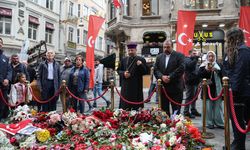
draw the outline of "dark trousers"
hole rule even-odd
[[[246,112],[249,108],[245,108],[248,106],[246,105],[245,105],[247,101],[250,101],[250,97],[245,97],[237,96],[239,97],[234,97],[234,106],[236,117],[242,129],[246,129],[246,122],[245,110]],[[246,138],[246,134],[241,133],[237,128],[233,120],[232,116],[231,115],[231,119],[232,127],[233,129],[234,139],[231,145],[231,149],[234,150],[246,150],[245,145]],[[247,117],[249,117],[250,114],[249,113]]]
[[[163,111],[165,111],[170,117],[170,111],[169,106],[170,102],[165,95],[163,91],[161,93],[161,107]],[[168,96],[176,102],[181,103],[182,103],[183,96],[183,92],[177,93],[170,93],[167,91]],[[173,114],[176,110],[178,115],[179,113],[180,115],[181,106],[173,104],[172,102],[171,104],[172,108],[172,112]],[[166,91],[166,88],[165,89]]]
[[[55,92],[56,92],[54,88],[54,81],[52,80],[48,80],[47,83],[48,83],[44,89],[43,87],[43,90],[41,94],[42,94],[42,99],[45,101],[49,99],[54,96]],[[42,104],[42,111],[46,112],[51,111],[55,111],[56,109],[56,105],[58,97],[57,95],[53,100],[49,101],[48,103]]]
[[[70,104],[77,113],[79,107],[80,113],[84,113],[85,103],[85,101],[80,101],[76,99],[72,98],[70,100]],[[87,99],[87,95],[83,90],[82,92],[78,92],[78,88],[76,84],[75,86],[72,87],[74,88],[70,89],[70,90],[75,96],[83,99]],[[87,103],[89,103],[88,101]]]
[[[9,113],[9,109],[7,105],[3,102],[2,96],[0,96],[0,122],[1,120],[1,119],[6,118],[7,118]],[[7,101],[7,98],[8,88],[3,87],[3,89],[1,86],[1,90],[3,94],[4,99]]]
[[[186,84],[186,98],[185,103],[187,103],[191,101],[195,95],[196,90],[197,86],[195,85],[190,85]],[[196,110],[196,101],[194,101],[194,102],[189,105],[185,106],[184,111],[184,113],[188,113],[190,108],[190,106],[191,104],[191,112]]]

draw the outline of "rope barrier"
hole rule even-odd
[[[231,89],[229,91],[230,105],[232,116],[234,122],[236,127],[241,133],[245,134],[249,132],[250,130],[250,120],[248,123],[247,129],[242,129],[241,126],[240,126],[238,121],[236,115],[234,107],[233,97],[233,93]]]
[[[207,85],[208,93],[208,97],[209,95],[210,100],[215,101],[216,101],[220,98],[221,98],[224,92],[223,93],[223,88],[217,97],[213,98],[211,94],[211,90],[209,85]]]
[[[138,105],[143,104],[149,102],[149,101],[152,97],[154,93],[155,91],[156,93],[156,88],[154,88],[154,89],[148,98],[140,102],[133,102],[128,100],[123,97],[117,88],[116,86],[115,89],[118,94],[123,101],[129,104]]]
[[[179,103],[172,99],[172,98],[168,96],[166,89],[163,87],[162,87],[164,94],[166,97],[167,98],[168,98],[170,102],[174,103],[176,105],[182,106],[186,106],[191,104],[195,101],[196,101],[201,90],[201,86],[199,86],[195,95],[190,101],[184,104]]]
[[[0,90],[0,96],[3,102],[9,107],[13,108],[18,106],[23,103],[25,102],[20,102],[22,103],[18,102],[16,105],[12,105],[7,102],[3,95],[2,90]]]
[[[95,101],[100,98],[104,96],[108,90],[108,88],[104,90],[104,92],[98,97],[91,99],[88,100],[83,98],[80,98],[74,95],[68,88],[67,86],[66,89],[67,91],[70,95],[71,96],[75,99],[81,101],[90,102],[91,101]]]
[[[47,100],[39,100],[35,95],[33,92],[32,88],[30,86],[31,95],[33,96],[34,100],[41,104],[43,104],[47,103],[51,101],[56,97],[59,96],[60,93],[62,88],[61,86],[56,93],[51,97]]]

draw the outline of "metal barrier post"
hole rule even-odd
[[[162,86],[161,81],[162,83],[161,79],[159,79],[157,80],[157,84],[158,88],[157,86],[158,98],[158,108],[161,109],[161,88]]]
[[[25,85],[27,90],[25,92],[25,104],[28,104],[29,102],[28,95],[29,85],[30,87],[29,81],[25,81],[27,82],[25,84],[27,85]]]
[[[229,84],[228,86],[229,78],[227,77],[223,77],[223,81],[224,97],[224,123],[225,121],[224,125],[225,131],[224,130],[225,142],[226,150],[230,150],[230,135],[229,120],[229,113],[228,109],[229,107],[228,102]]]
[[[62,102],[63,110],[64,114],[67,110],[66,105],[66,81],[64,80],[62,80],[62,94],[61,92],[62,96],[61,95],[62,101],[61,99]]]
[[[114,80],[112,80],[110,81],[111,91],[111,110],[114,110]]]
[[[203,102],[203,122],[202,133],[202,137],[208,139],[210,139],[215,137],[214,134],[206,131],[206,107],[207,91],[207,80],[205,77],[203,80],[202,86],[203,84],[203,88],[202,93],[203,91],[203,98],[202,96]]]

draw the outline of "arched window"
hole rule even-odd
[[[159,1],[157,0],[142,0],[142,15],[145,16],[159,15]]]

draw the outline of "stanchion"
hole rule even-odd
[[[223,77],[223,81],[224,95],[224,123],[225,121],[224,125],[225,131],[224,129],[225,141],[226,150],[230,150],[230,135],[229,120],[228,105],[229,107],[228,102],[229,85],[228,87],[229,78],[228,77]]]
[[[202,137],[206,139],[211,139],[215,137],[213,133],[207,132],[206,131],[206,103],[207,95],[206,97],[207,93],[207,79],[204,78],[203,81],[203,92],[202,90],[203,94],[203,122],[202,133]]]
[[[161,81],[162,83],[161,79],[158,79],[157,82],[157,86],[158,86],[157,90],[158,94],[158,108],[161,109],[161,90],[162,86]]]
[[[66,105],[66,81],[64,80],[62,80],[62,94],[61,92],[62,96],[61,95],[62,100],[60,101],[62,101],[63,109],[64,114],[67,110]]]
[[[25,92],[25,104],[28,104],[29,102],[28,96],[29,98],[28,93],[29,88],[30,84],[29,86],[29,81],[26,81],[25,84],[27,90]]]
[[[112,80],[110,81],[111,91],[111,110],[114,110],[114,80]]]

